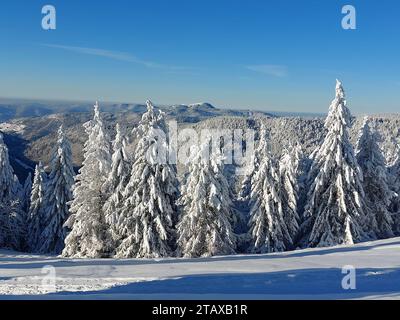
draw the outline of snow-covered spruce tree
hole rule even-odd
[[[389,211],[391,200],[395,195],[394,192],[389,189],[387,171],[384,158],[378,144],[378,132],[371,132],[368,118],[366,117],[362,126],[357,143],[356,156],[358,163],[363,173],[363,185],[365,193],[366,205],[366,211],[365,230],[371,239],[380,239],[393,237],[393,220]]]
[[[390,211],[393,215],[394,221],[394,234],[399,237],[400,233],[400,152],[397,159],[394,163],[389,169],[389,174],[390,188],[395,192],[394,196],[391,200]]]
[[[174,226],[177,220],[177,213],[176,202],[178,195],[176,172],[176,167],[160,159],[160,155],[165,154],[168,140],[159,136],[167,131],[163,113],[155,111],[151,102],[147,100],[147,111],[143,116],[136,131],[137,141],[130,178],[124,191],[124,205],[117,213],[115,229],[120,231],[121,241],[114,255],[119,258],[154,258],[172,256],[174,251],[175,243],[175,233]]]
[[[88,138],[85,144],[84,149],[84,160],[77,176],[75,185],[73,191],[73,198],[70,209],[71,214],[66,223],[65,226],[72,229],[65,240],[65,247],[61,255],[67,257],[85,257],[92,258],[107,257],[111,249],[111,245],[108,233],[108,226],[106,225],[103,208],[106,198],[102,187],[107,178],[110,171],[111,160],[110,143],[109,138],[100,115],[99,106],[97,102],[94,107],[94,119],[84,124]]]
[[[284,251],[292,246],[293,242],[286,225],[283,215],[282,199],[280,197],[280,190],[281,186],[279,173],[275,163],[267,148],[265,133],[263,133],[258,147],[256,151],[256,156],[260,161],[258,168],[252,178],[251,185],[251,203],[249,227],[249,234],[250,244],[248,251],[254,253],[264,253]]]
[[[32,187],[32,177],[30,172],[29,171],[27,178],[26,178],[23,186],[21,192],[21,202],[22,208],[26,213],[29,209],[30,203],[30,198]]]
[[[252,205],[251,200],[251,195],[252,181],[253,177],[258,170],[261,160],[265,157],[265,153],[268,152],[266,144],[266,137],[268,137],[270,133],[267,129],[265,123],[261,122],[255,131],[255,145],[254,150],[251,155],[246,160],[246,165],[243,178],[239,187],[237,199],[234,202],[235,210],[239,213],[238,217],[240,218],[240,228],[236,228],[236,223],[233,225],[235,226],[234,230],[237,234],[237,247],[236,251],[241,253],[243,252],[247,252],[249,244],[249,234],[248,230],[250,217],[249,214]],[[255,127],[253,122],[250,127]]]
[[[39,253],[45,253],[60,254],[64,247],[64,241],[68,231],[64,225],[69,216],[69,203],[72,199],[72,189],[74,182],[74,175],[71,148],[62,126],[58,129],[58,138],[51,163],[51,170],[46,184],[45,205],[43,220],[43,229],[39,237],[37,249]]]
[[[352,244],[363,239],[364,235],[362,227],[365,207],[364,200],[364,192],[362,184],[362,173],[357,163],[352,145],[349,141],[348,129],[351,124],[351,114],[346,105],[345,94],[341,83],[337,80],[336,89],[336,96],[330,107],[329,113],[325,122],[325,126],[328,132],[322,145],[315,154],[308,178],[313,182],[309,191],[305,214],[306,220],[302,227],[305,237],[303,244],[313,247],[319,247],[346,244]]]
[[[117,241],[119,238],[119,231],[115,228],[118,224],[118,218],[117,211],[124,206],[123,199],[123,192],[129,180],[129,176],[131,168],[130,158],[127,153],[126,148],[127,140],[118,123],[116,126],[116,135],[113,144],[113,151],[111,169],[107,179],[103,186],[103,192],[108,196],[103,208],[106,221],[110,228],[112,238]]]
[[[2,133],[0,133],[0,247],[4,247],[19,250],[23,249],[23,244],[26,233],[25,224],[25,214],[22,209],[21,205],[20,192],[22,188],[10,164],[9,159],[8,149],[4,142]]]
[[[248,202],[250,198],[251,190],[251,179],[255,172],[255,158],[256,157],[252,156],[249,161],[247,165],[246,170],[243,177],[238,194],[238,201],[244,202]]]
[[[203,156],[209,152],[203,152],[204,148],[209,148],[209,143],[207,142],[198,150],[193,150],[194,155],[189,164],[189,173],[186,182],[182,188],[181,195],[179,202],[182,206],[182,211],[179,224],[177,225],[178,239],[178,254],[187,257],[199,257],[221,255],[227,255],[235,253],[236,245],[236,237],[233,231],[234,212],[228,183],[223,173],[223,157],[221,153],[214,153],[207,157]]]
[[[4,203],[10,200],[16,200],[20,195],[19,193],[22,188],[18,180],[10,163],[9,158],[8,148],[4,142],[2,133],[0,133],[0,203]]]
[[[11,243],[9,237],[12,234],[10,228],[10,214],[8,206],[3,203],[0,203],[0,248],[10,248]],[[17,242],[18,244],[18,239]]]
[[[24,218],[25,214],[21,208],[19,200],[8,200],[5,202],[0,204],[0,248],[3,248],[17,250],[21,250],[21,251],[25,249],[25,235],[26,237],[25,219]]]
[[[36,252],[40,249],[38,248],[39,242],[39,238],[43,228],[44,222],[43,223],[44,217],[45,201],[45,188],[47,177],[41,162],[35,167],[35,172],[30,199],[30,206],[28,212],[27,229],[28,249],[32,252]]]
[[[302,166],[303,155],[300,144],[295,144],[294,146],[290,146],[290,148],[285,150],[279,162],[279,171],[281,187],[279,191],[282,203],[284,219],[289,233],[294,242],[296,240],[299,232],[299,226],[301,222],[299,213],[300,209],[301,194],[303,191],[302,179],[304,174]]]
[[[250,158],[248,165],[247,163],[246,171],[243,178],[240,188],[238,196],[239,201],[247,202],[250,200],[251,190],[251,181],[253,176],[258,169],[260,162],[264,157],[267,152],[267,148],[266,141],[267,131],[264,124],[262,123],[259,132],[258,130],[257,149],[258,151],[253,154]]]
[[[250,156],[248,163],[246,163],[246,166],[243,178],[241,182],[240,188],[238,194],[238,200],[243,202],[247,202],[250,200],[251,188],[251,180],[257,169],[259,164],[259,160],[257,156],[256,158],[256,153],[255,153]],[[266,134],[266,130],[262,124],[261,130],[257,131],[260,134]],[[258,145],[261,141],[260,136],[258,136]]]

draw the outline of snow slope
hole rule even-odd
[[[29,255],[4,250],[0,250],[0,299],[203,299],[368,299],[381,298],[400,299],[400,238],[371,242],[350,246],[316,249],[309,249],[277,254],[257,255],[241,255],[194,259],[160,259],[98,260],[61,259],[56,257]],[[341,272],[344,265],[352,265],[356,268],[357,276],[356,290],[342,290],[341,281],[344,276]],[[56,271],[56,288],[51,290],[41,285],[43,279],[42,268],[48,265],[54,266]]]

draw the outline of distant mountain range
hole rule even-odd
[[[71,143],[74,163],[77,169],[83,160],[82,148],[87,137],[84,131],[83,124],[92,118],[93,103],[48,102],[0,99],[0,131],[4,133],[5,141],[9,147],[10,159],[15,171],[21,180],[25,179],[28,172],[33,170],[36,162],[41,161],[47,166],[50,159],[56,139],[57,130],[62,123]],[[166,113],[167,117],[176,119],[181,127],[189,126],[197,129],[208,128],[257,128],[257,124],[263,121],[270,132],[272,151],[279,154],[282,145],[286,145],[288,141],[300,141],[307,152],[311,152],[319,142],[324,133],[324,119],[322,114],[280,113],[216,108],[207,102],[187,105],[157,106]],[[112,137],[117,122],[129,132],[139,121],[146,108],[144,104],[109,104],[105,103],[100,105],[103,117]],[[388,161],[393,158],[396,151],[387,137],[395,137],[400,138],[400,119],[398,115],[381,116],[375,116],[377,126],[385,138],[382,145],[387,152]],[[351,133],[351,137],[356,137],[362,118],[359,118]]]
[[[93,102],[50,101],[0,98],[0,122],[8,121],[16,118],[35,117],[39,117],[53,114],[66,113],[78,113],[91,112],[93,107]],[[314,117],[320,117],[324,114],[300,113],[244,110],[228,108],[217,108],[206,102],[202,103],[173,105],[172,106],[162,105],[157,106],[169,116],[176,118],[180,122],[184,122],[195,123],[207,118],[219,116],[249,116],[254,115],[271,116],[291,116]],[[145,112],[146,108],[145,104],[133,103],[101,103],[101,107],[103,111],[112,113],[127,112],[141,113]]]

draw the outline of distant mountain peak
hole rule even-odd
[[[212,110],[216,109],[213,105],[207,102],[201,102],[199,103],[189,104],[189,107],[194,108],[208,109],[212,109]]]

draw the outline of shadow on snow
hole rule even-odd
[[[67,292],[60,292],[48,295],[49,299],[58,295],[83,295],[88,296],[93,295],[117,296],[122,296],[131,294],[138,295],[155,294],[164,296],[179,294],[185,295],[190,294],[209,294],[214,295],[229,294],[238,295],[244,298],[248,295],[258,295],[279,296],[283,297],[297,295],[313,297],[313,295],[321,295],[332,296],[339,295],[343,298],[360,298],[368,295],[398,293],[400,289],[400,269],[375,269],[371,268],[357,269],[355,290],[344,290],[341,285],[342,280],[344,276],[340,269],[332,268],[324,269],[306,269],[264,273],[212,274],[206,274],[185,276],[160,280],[137,282],[110,288],[105,290],[75,293]]]
[[[210,262],[248,260],[256,260],[261,259],[265,260],[274,259],[281,259],[303,257],[342,253],[360,251],[365,251],[380,247],[400,245],[400,241],[386,243],[379,243],[372,245],[347,247],[349,246],[325,248],[309,250],[290,251],[274,254],[255,254],[224,256],[218,256],[207,258],[198,258],[194,259],[180,258],[148,259],[74,259],[60,258],[49,256],[32,256],[31,258],[17,257],[0,257],[0,269],[23,269],[40,268],[47,264],[50,264],[55,267],[70,267],[89,266],[93,265],[100,266],[113,266],[136,265],[183,263],[199,263]],[[22,261],[26,259],[26,263],[13,263],[11,262]],[[37,260],[37,262],[29,262],[33,259]]]

